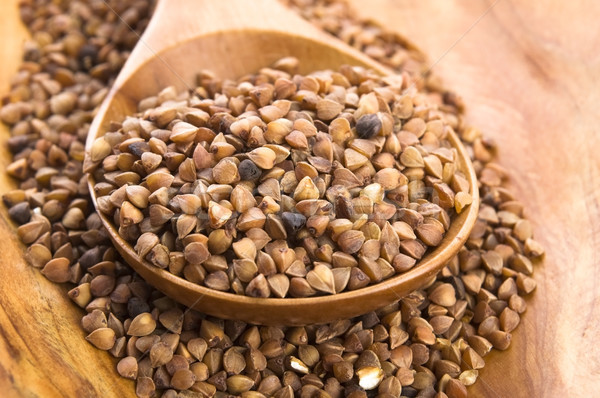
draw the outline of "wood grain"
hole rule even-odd
[[[544,2],[500,0],[490,9],[492,1],[469,2],[436,0],[417,2],[405,0],[374,0],[365,8],[359,0],[352,0],[353,5],[364,14],[409,37],[435,62],[434,72],[442,77],[447,86],[459,92],[467,105],[467,120],[498,142],[500,156],[499,161],[511,174],[513,193],[526,204],[526,213],[535,226],[535,235],[547,249],[546,260],[534,271],[538,286],[508,351],[491,353],[478,383],[469,390],[476,397],[596,397],[600,378],[600,267],[600,128],[600,91],[600,37],[595,32],[600,3],[592,1],[565,2],[557,0]]]
[[[474,397],[596,397],[600,378],[600,311],[600,158],[596,153],[600,145],[600,93],[597,89],[600,79],[600,37],[596,34],[600,3],[584,0],[573,2],[554,0],[545,2],[501,0],[473,27],[474,22],[494,3],[433,0],[415,2],[404,0],[372,0],[367,8],[358,0],[351,0],[361,12],[410,37],[436,63],[434,70],[448,85],[462,95],[467,105],[467,120],[498,141],[501,163],[511,173],[513,191],[526,205],[527,214],[534,224],[537,237],[547,248],[546,260],[536,270],[537,290],[508,351],[491,354],[478,382],[469,390]],[[133,384],[116,377],[110,355],[99,352],[87,343],[78,325],[81,314],[66,298],[65,289],[49,282],[22,260],[23,246],[18,243],[4,207],[0,206],[0,234],[2,238],[0,264],[0,386],[3,397],[26,397],[91,396],[116,397],[133,396]],[[6,93],[9,78],[18,67],[24,31],[16,13],[17,0],[3,0],[0,4],[0,27],[1,41],[0,92]],[[8,158],[5,148],[7,130],[0,130],[0,194],[9,186],[4,171]]]
[[[0,205],[0,331],[0,396],[8,398],[15,397],[134,397],[134,383],[117,376],[113,359],[107,352],[100,352],[84,339],[85,335],[79,324],[82,313],[68,298],[66,287],[57,285],[49,281],[24,261],[23,255],[25,248],[18,240],[14,231],[15,226],[9,220],[5,206]],[[0,68],[0,93],[4,94],[8,92],[10,77],[14,74],[21,62],[22,45],[26,37],[26,29],[20,22],[16,0],[2,0],[0,4],[0,58],[2,62]],[[6,176],[5,169],[10,159],[6,144],[9,133],[7,128],[0,124],[0,196],[16,184]]]

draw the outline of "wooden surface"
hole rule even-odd
[[[49,281],[23,260],[24,246],[19,243],[4,206],[0,205],[0,394],[2,398],[22,397],[117,397],[134,396],[134,383],[117,376],[113,359],[106,353],[100,352],[84,339],[85,335],[79,324],[83,312],[76,307],[66,295],[67,289]],[[0,8],[0,93],[5,94],[8,90],[10,77],[14,74],[21,62],[22,45],[27,32],[20,22],[17,7],[17,0],[1,0]],[[9,154],[6,148],[8,130],[0,123],[0,195],[10,189],[14,184],[6,175],[4,170],[9,161]]]
[[[412,1],[404,0],[372,0],[367,8],[358,0],[352,0],[360,11],[409,36],[434,61],[442,57],[433,70],[462,95],[467,105],[467,120],[498,141],[501,155],[499,162],[511,172],[514,193],[526,204],[527,214],[534,224],[536,236],[547,248],[546,261],[535,273],[538,286],[508,351],[491,354],[478,382],[469,390],[474,397],[593,397],[600,382],[600,298],[600,157],[596,153],[600,145],[600,90],[600,38],[596,31],[600,3],[589,1],[566,2],[558,0],[544,2],[501,0],[465,35],[467,31],[493,3],[489,1],[468,2],[441,0]],[[22,260],[23,247],[16,240],[13,228],[8,222],[5,209],[0,205],[0,234],[2,238],[0,264],[0,389],[2,397],[104,396],[133,396],[133,384],[116,377],[110,355],[99,352],[86,342],[77,323],[81,314],[68,302],[64,289],[49,282]],[[23,32],[15,12],[16,0],[3,0],[0,4],[1,63],[0,68],[0,92],[5,93],[9,77],[17,67]],[[8,189],[3,170],[8,160],[4,146],[7,133],[4,128],[0,132],[0,192]]]
[[[501,0],[482,18],[494,1],[400,0],[372,0],[367,8],[358,0],[351,0],[358,10],[412,39],[428,56],[432,62],[439,60],[434,69],[447,85],[460,93],[467,106],[467,120],[498,141],[501,163],[511,173],[513,193],[525,203],[526,213],[534,225],[535,236],[543,243],[547,251],[545,263],[534,272],[538,287],[518,328],[514,333],[512,346],[505,352],[495,352],[486,358],[487,363],[478,382],[469,392],[477,397],[597,397],[600,384],[600,192],[600,89],[600,37],[597,33],[597,18],[600,14],[600,3],[596,1],[568,1]]]

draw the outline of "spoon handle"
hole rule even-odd
[[[368,67],[385,74],[389,71],[363,54],[320,30],[300,17],[276,0],[159,0],[150,23],[122,70],[115,84],[116,88],[145,63],[155,57],[161,58],[166,67],[177,75],[179,69],[174,62],[185,62],[185,60],[174,60],[164,55],[164,51],[201,36],[213,36],[218,40],[219,48],[206,47],[206,57],[211,57],[214,50],[226,52],[231,62],[248,62],[248,56],[242,57],[237,50],[247,34],[264,34],[264,47],[251,50],[267,52],[274,43],[268,36],[275,35],[287,36],[287,43],[279,43],[280,46],[289,46],[289,55],[294,55],[296,43],[302,41],[324,44],[348,55],[347,59],[341,59],[338,63],[351,62]],[[329,58],[325,51],[314,51],[313,57]],[[180,75],[180,79],[187,80],[187,76]],[[231,32],[239,32],[233,36]],[[268,66],[263,64],[258,67]],[[241,69],[247,70],[247,66]],[[233,78],[239,76],[227,76]]]

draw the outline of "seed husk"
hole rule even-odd
[[[248,153],[248,157],[255,165],[264,170],[272,169],[275,163],[276,155],[274,151],[268,148],[262,147],[261,148],[257,148]]]
[[[154,395],[155,390],[155,386],[154,381],[149,377],[143,376],[137,378],[136,387],[136,396],[144,398],[148,398]]]
[[[365,240],[364,234],[360,231],[350,230],[342,233],[339,237],[337,241],[338,244],[343,251],[348,254],[352,254],[358,252],[362,246]]]
[[[186,346],[188,351],[198,360],[202,360],[207,350],[208,346],[206,342],[203,338],[194,338],[188,341]]]
[[[241,394],[250,390],[254,385],[254,380],[247,376],[243,375],[234,375],[227,378],[226,382],[228,391],[233,394]]]
[[[470,205],[472,202],[472,196],[466,192],[461,191],[456,194],[454,199],[455,201],[455,207],[456,211],[460,214],[466,206]]]
[[[135,357],[128,356],[123,358],[118,362],[117,366],[117,370],[120,376],[129,379],[134,380],[137,378],[138,370],[138,363]]]
[[[380,119],[377,114],[367,114],[361,116],[358,120],[356,126],[356,132],[359,137],[365,139],[372,138],[376,136],[380,131],[382,127],[382,123]]]
[[[170,361],[173,356],[173,352],[171,348],[166,343],[162,342],[157,342],[159,343],[154,344],[150,350],[149,355],[152,367],[155,368],[164,365]]]
[[[270,287],[267,280],[263,274],[259,274],[253,278],[248,284],[246,288],[246,295],[253,297],[260,297],[265,298],[270,296]]]
[[[462,382],[457,379],[450,379],[446,385],[445,392],[448,398],[463,398],[467,397],[467,393],[466,386]]]
[[[443,238],[443,229],[441,230],[437,225],[433,224],[424,223],[417,228],[416,231],[418,238],[424,243],[429,246],[438,246],[441,242]]]
[[[439,305],[447,307],[454,305],[456,302],[456,297],[454,287],[450,284],[446,283],[442,283],[432,290],[428,297],[433,302]]]
[[[284,212],[281,214],[281,218],[284,225],[289,236],[294,236],[303,228],[306,223],[306,217],[300,213],[290,212]]]
[[[41,271],[44,276],[53,282],[58,283],[63,283],[69,281],[71,277],[70,264],[70,259],[63,257],[59,257],[48,261]]]
[[[268,277],[267,280],[271,292],[274,296],[282,298],[286,296],[289,290],[290,284],[289,278],[283,274],[276,274]]]
[[[132,320],[130,325],[126,333],[131,336],[146,336],[150,334],[155,330],[156,326],[156,322],[150,313],[146,312],[138,315]]]
[[[112,348],[116,340],[114,329],[106,328],[99,328],[91,332],[85,339],[92,344],[97,348],[101,350],[108,350]]]
[[[200,335],[208,345],[209,347],[213,347],[217,345],[221,341],[222,341],[224,337],[224,333],[223,329],[216,324],[208,320],[204,319],[201,324],[200,331]]]
[[[323,264],[319,263],[315,265],[314,269],[308,272],[306,279],[310,286],[316,290],[330,294],[336,294],[335,285],[335,281],[334,276],[330,268]]]
[[[171,386],[176,389],[180,390],[184,390],[188,389],[194,385],[196,378],[194,374],[188,369],[180,369],[173,374],[171,378]]]

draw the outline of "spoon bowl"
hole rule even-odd
[[[236,78],[255,72],[283,57],[292,56],[300,60],[300,73],[305,74],[317,70],[334,69],[344,64],[366,67],[384,75],[393,73],[364,55],[322,32],[298,17],[274,0],[256,0],[251,3],[241,0],[215,1],[163,0],[158,3],[153,19],[126,63],[98,112],[91,126],[86,147],[86,158],[93,141],[107,132],[112,121],[119,121],[136,112],[138,102],[142,99],[154,95],[167,86],[173,86],[180,91],[195,88],[198,71],[209,70],[223,78]],[[139,258],[130,244],[121,238],[111,220],[100,211],[98,213],[114,245],[129,265],[150,284],[178,302],[207,314],[228,319],[235,319],[258,324],[291,326],[320,323],[353,317],[376,309],[391,303],[428,283],[458,251],[467,239],[477,217],[479,202],[476,176],[468,154],[455,134],[451,131],[447,139],[458,152],[458,167],[466,176],[474,202],[455,217],[441,244],[429,253],[407,272],[361,289],[331,295],[305,298],[257,298],[218,291],[188,281]],[[88,182],[93,203],[97,207],[94,179],[91,172]]]

